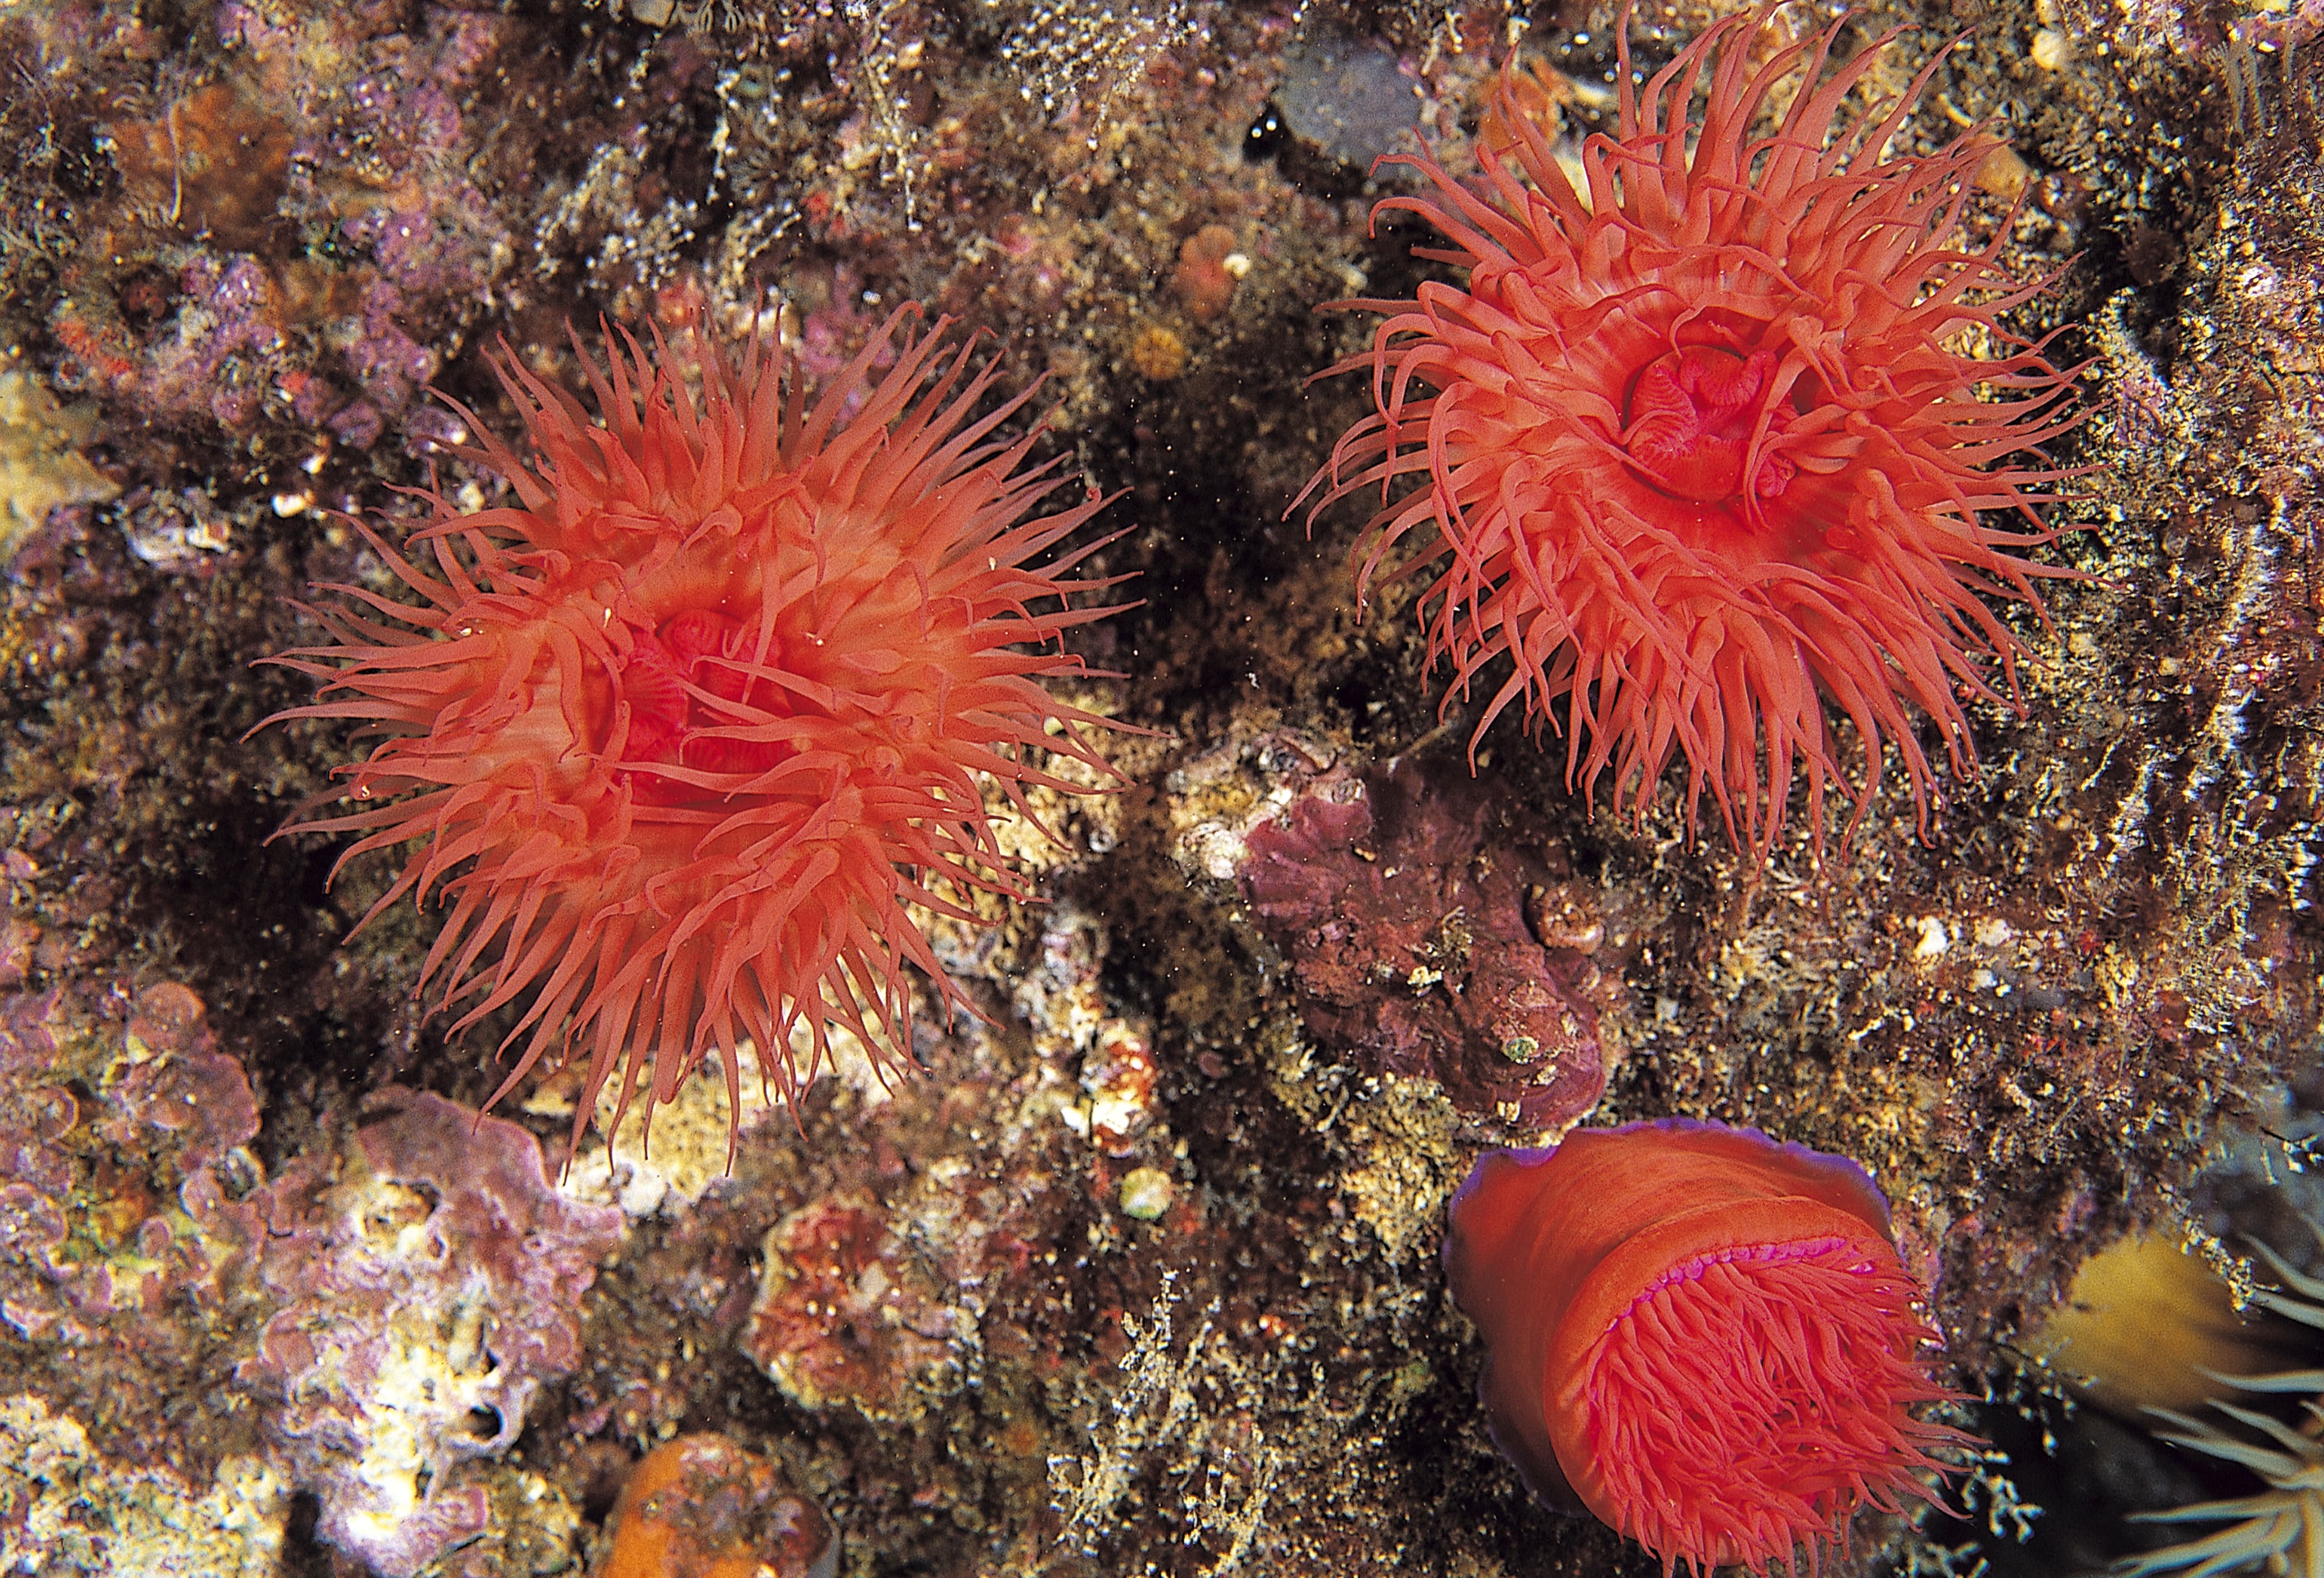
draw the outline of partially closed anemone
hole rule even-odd
[[[1854,1513],[1933,1496],[1943,1467],[1931,1453],[1962,1437],[1917,1410],[1952,1395],[1928,1377],[1923,1353],[1938,1337],[1914,1306],[1922,1291],[1898,1260],[1881,1194],[1854,1163],[1742,1129],[1671,1119],[1573,1133],[1551,1149],[1493,1151],[1482,1156],[1453,1202],[1444,1258],[1456,1301],[1479,1327],[1488,1352],[1480,1393],[1496,1441],[1536,1494],[1563,1510],[1591,1513],[1663,1559],[1702,1574],[1736,1563],[1763,1574],[1772,1563],[1817,1563],[1823,1546],[1844,1543]]]

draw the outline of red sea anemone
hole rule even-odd
[[[2071,380],[2001,320],[2046,285],[2013,279],[1996,261],[2008,227],[1978,252],[1956,249],[1971,178],[1994,144],[1975,134],[1924,157],[1909,152],[1908,113],[1934,65],[1897,101],[1863,119],[1841,116],[1886,39],[1824,75],[1842,21],[1753,67],[1748,50],[1774,7],[1715,23],[1637,93],[1621,31],[1618,135],[1591,134],[1579,151],[1586,190],[1571,185],[1513,73],[1493,106],[1499,149],[1472,190],[1428,157],[1404,158],[1435,192],[1382,200],[1374,213],[1412,212],[1448,240],[1415,255],[1466,268],[1466,284],[1423,283],[1416,300],[1340,303],[1387,315],[1370,350],[1329,370],[1370,372],[1375,410],[1346,432],[1306,492],[1316,509],[1377,484],[1384,500],[1359,551],[1358,599],[1380,575],[1433,574],[1418,603],[1431,660],[1449,660],[1453,698],[1508,656],[1477,734],[1513,703],[1566,734],[1566,775],[1589,798],[1609,767],[1612,807],[1647,804],[1674,752],[1686,757],[1688,826],[1707,789],[1738,846],[1766,854],[1799,776],[1819,835],[1826,784],[1847,784],[1825,721],[1827,701],[1852,723],[1865,758],[1858,817],[1877,789],[1885,741],[1902,754],[1926,835],[1931,771],[1910,709],[1933,719],[1957,773],[1975,762],[1960,694],[1993,698],[1989,660],[2013,687],[2021,646],[1995,604],[2039,604],[2035,578],[2069,574],[2023,557],[2052,536],[2034,512],[2065,475],[2033,452],[2070,426]],[[1796,69],[1803,81],[1770,135],[1752,128]]]
[[[379,743],[341,774],[355,808],[290,830],[362,835],[340,859],[415,844],[419,847],[364,922],[406,895],[449,909],[419,979],[459,1031],[530,994],[503,1047],[523,1042],[500,1095],[543,1059],[587,1058],[576,1135],[617,1066],[622,1106],[642,1091],[649,1112],[715,1050],[734,1092],[743,1040],[791,1094],[825,1061],[834,1026],[908,1057],[911,965],[945,1007],[964,1006],[907,906],[973,921],[966,890],[1024,896],[996,841],[982,791],[992,785],[1022,810],[1026,788],[1078,789],[1037,765],[1049,753],[1110,773],[1083,730],[1105,720],[1055,699],[1038,680],[1086,672],[1058,638],[1111,610],[1073,606],[1072,596],[1111,583],[1068,576],[1101,542],[1068,543],[1105,501],[1032,513],[1063,483],[1053,465],[1028,466],[1034,439],[995,436],[1030,392],[979,414],[994,376],[945,344],[945,323],[898,349],[899,312],[808,410],[780,355],[754,339],[733,362],[714,348],[656,359],[627,335],[604,374],[587,366],[599,418],[505,355],[494,368],[530,432],[530,463],[489,434],[463,457],[506,480],[511,502],[466,514],[439,494],[404,553],[355,523],[403,594],[346,586],[319,618],[334,640],[276,660],[320,681],[319,700],[280,716],[349,719]],[[810,1038],[804,1070],[789,1056],[795,1025]]]
[[[1849,1516],[1866,1503],[1895,1510],[1906,1497],[1928,1497],[1929,1449],[1960,1439],[1956,1431],[1914,1418],[1912,1405],[1950,1396],[1924,1375],[1918,1351],[1938,1338],[1912,1308],[1920,1290],[1896,1257],[1883,1196],[1856,1164],[1741,1129],[1672,1119],[1572,1133],[1553,1149],[1488,1152],[1452,1203],[1445,1260],[1456,1300],[1480,1329],[1489,1354],[1480,1390],[1495,1439],[1537,1495],[1569,1510],[1587,1509],[1662,1559],[1666,1573],[1682,1559],[1699,1575],[1732,1563],[1761,1573],[1804,1545],[1812,1571],[1826,1541],[1844,1541]]]

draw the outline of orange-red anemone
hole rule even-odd
[[[1033,438],[997,436],[1030,392],[982,411],[993,378],[936,328],[899,347],[899,312],[809,409],[779,352],[754,338],[733,361],[712,346],[656,356],[625,335],[604,374],[588,366],[598,418],[506,356],[494,368],[530,432],[530,461],[487,433],[465,457],[506,480],[510,502],[468,513],[441,496],[402,550],[355,522],[401,594],[347,585],[318,616],[333,641],[276,660],[320,681],[320,699],[280,716],[347,719],[378,743],[341,774],[355,810],[294,823],[292,831],[361,835],[337,863],[411,844],[410,861],[364,920],[407,896],[449,910],[420,971],[420,988],[463,1029],[520,1002],[503,1095],[544,1057],[587,1059],[576,1137],[616,1069],[622,1107],[641,1094],[649,1112],[714,1052],[734,1091],[745,1040],[788,1094],[814,1077],[839,1026],[885,1055],[908,1057],[911,970],[945,1007],[965,1007],[906,906],[973,921],[963,890],[1025,893],[995,840],[982,794],[993,783],[1022,809],[1025,788],[1078,789],[1038,765],[1051,752],[1111,772],[1083,731],[1105,720],[1056,699],[1039,681],[1085,672],[1058,638],[1105,612],[1070,600],[1109,583],[1070,574],[1101,542],[1071,540],[1106,502],[1093,494],[1052,514],[1034,512],[1066,479],[1029,459]],[[794,1026],[807,1030],[804,1066],[790,1057]]]
[[[1914,1406],[1953,1396],[1926,1376],[1921,1354],[1938,1336],[1912,1306],[1922,1291],[1898,1260],[1882,1195],[1855,1163],[1741,1128],[1669,1119],[1572,1133],[1551,1149],[1489,1151],[1453,1200],[1444,1260],[1456,1301],[1479,1326],[1489,1353],[1480,1389],[1494,1439],[1538,1496],[1567,1510],[1590,1512],[1661,1558],[1666,1573],[1683,1561],[1700,1578],[1732,1564],[1763,1575],[1775,1562],[1812,1573],[1859,1509],[1934,1496],[1932,1451],[1968,1438],[1913,1414]]]
[[[1863,749],[1857,817],[1876,794],[1886,744],[1902,757],[1925,837],[1933,774],[1914,715],[1931,720],[1957,773],[1975,764],[1963,697],[1995,698],[1994,664],[2013,695],[2020,643],[1997,605],[2041,606],[2035,580],[2070,573],[2024,557],[2052,536],[2036,512],[2065,475],[2036,451],[2071,425],[2071,379],[2004,321],[2046,284],[2011,277],[1997,262],[2006,226],[1978,251],[1958,249],[1972,176],[1993,143],[1974,133],[1930,155],[1914,153],[1908,114],[1933,66],[1897,101],[1860,118],[1845,113],[1886,38],[1826,74],[1842,23],[1750,60],[1772,7],[1715,23],[1637,92],[1622,27],[1618,134],[1583,141],[1576,190],[1513,70],[1497,94],[1482,180],[1464,187],[1432,157],[1404,157],[1435,189],[1378,204],[1423,218],[1449,243],[1416,254],[1466,269],[1464,283],[1425,282],[1415,300],[1339,303],[1385,315],[1370,350],[1330,370],[1370,373],[1375,410],[1345,433],[1305,494],[1316,510],[1368,488],[1384,500],[1359,551],[1358,599],[1386,574],[1430,576],[1418,604],[1431,660],[1450,664],[1447,706],[1480,681],[1490,689],[1477,734],[1511,706],[1565,734],[1567,781],[1644,812],[1674,756],[1685,758],[1689,828],[1707,791],[1737,845],[1764,855],[1781,828],[1797,780],[1819,836],[1827,787],[1849,785],[1825,708],[1847,718]],[[1752,129],[1794,77],[1800,85],[1768,135]]]

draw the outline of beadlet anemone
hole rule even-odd
[[[1957,774],[1975,766],[1963,697],[1995,699],[1994,666],[2013,696],[2021,643],[2000,612],[2012,601],[2043,613],[2035,581],[2072,573],[2025,557],[2053,536],[2037,512],[2065,477],[2037,448],[2071,427],[2071,378],[2004,321],[2048,283],[2013,278],[1997,261],[2007,226],[1978,251],[1959,250],[1972,176],[1994,143],[1973,133],[1929,155],[1914,153],[1908,116],[1935,63],[1896,101],[1860,117],[1845,111],[1893,33],[1826,74],[1844,20],[1753,62],[1751,46],[1777,14],[1771,5],[1710,28],[1637,91],[1620,22],[1618,132],[1584,140],[1577,190],[1512,69],[1496,97],[1480,180],[1464,186],[1432,156],[1401,156],[1434,190],[1381,200],[1373,217],[1407,211],[1445,239],[1414,254],[1465,269],[1463,282],[1424,282],[1415,298],[1336,303],[1384,315],[1370,350],[1327,371],[1370,374],[1373,409],[1343,435],[1294,509],[1377,489],[1381,502],[1357,551],[1359,603],[1385,577],[1428,577],[1417,604],[1431,663],[1450,666],[1446,709],[1481,682],[1489,691],[1475,735],[1508,707],[1564,735],[1567,783],[1643,816],[1674,755],[1685,758],[1687,826],[1708,792],[1736,845],[1763,857],[1782,828],[1797,780],[1819,839],[1827,788],[1849,784],[1826,706],[1851,724],[1863,755],[1851,833],[1877,791],[1886,745],[1903,760],[1925,839],[1933,776],[1914,715],[1931,721]],[[1769,133],[1754,130],[1795,74],[1800,85]]]
[[[463,457],[507,482],[509,502],[468,513],[441,495],[401,551],[368,524],[353,522],[399,588],[337,586],[337,604],[315,613],[332,640],[273,660],[318,681],[319,699],[278,716],[350,720],[369,753],[339,771],[351,811],[296,821],[286,831],[360,835],[337,863],[412,844],[411,856],[362,923],[406,897],[449,909],[419,977],[456,1035],[511,1004],[522,1005],[504,1047],[522,1044],[495,1101],[543,1060],[586,1059],[575,1140],[615,1072],[622,1109],[641,1094],[649,1114],[712,1054],[736,1094],[744,1042],[791,1095],[827,1060],[835,1027],[907,1058],[914,972],[945,1007],[966,1007],[907,906],[972,921],[969,890],[1025,896],[996,839],[982,791],[991,783],[1021,810],[1028,786],[1080,789],[1041,764],[1061,756],[1101,780],[1111,771],[1084,732],[1107,721],[1058,700],[1039,681],[1084,673],[1061,635],[1111,611],[1072,601],[1111,582],[1071,574],[1104,540],[1071,541],[1106,501],[1034,513],[1065,479],[1029,459],[1034,438],[996,436],[1031,392],[983,409],[994,378],[936,327],[899,346],[899,311],[808,409],[779,352],[753,338],[734,360],[700,337],[689,354],[624,336],[601,373],[583,355],[598,417],[504,355],[493,366],[530,433],[531,460],[488,433]],[[792,1061],[792,1030],[806,1029],[804,1067]]]

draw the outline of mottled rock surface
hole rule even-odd
[[[2316,585],[2324,238],[2316,4],[1876,4],[1844,42],[1917,23],[1874,76],[1886,91],[1956,35],[1900,142],[1924,150],[1983,120],[2008,144],[1979,174],[1969,239],[2008,223],[2008,267],[2059,279],[2016,322],[2089,370],[2051,561],[2091,577],[2054,586],[2013,707],[1970,707],[1980,771],[1944,785],[1929,841],[1884,798],[1843,853],[1790,837],[1755,868],[1656,804],[1637,822],[1591,818],[1563,782],[1562,743],[1527,738],[1425,675],[1406,582],[1354,604],[1351,518],[1305,532],[1282,514],[1366,393],[1302,382],[1372,332],[1320,301],[1408,294],[1435,270],[1351,165],[1266,119],[1322,31],[1350,41],[1448,166],[1464,168],[1512,28],[1502,6],[1148,5],[217,3],[130,7],[26,0],[0,13],[0,318],[7,379],[0,663],[0,1544],[68,1564],[173,1527],[219,1571],[578,1573],[606,1562],[620,1484],[662,1442],[715,1431],[831,1518],[850,1573],[1647,1573],[1655,1564],[1603,1530],[1534,1506],[1486,1439],[1472,1399],[1479,1351],[1442,1288],[1442,1205],[1479,1149],[1566,1120],[1716,1117],[1859,1159],[1886,1189],[1964,1389],[2041,1402],[2014,1348],[2092,1250],[2135,1226],[2177,1232],[2224,1151],[2275,1160],[2319,1097],[2319,596]],[[726,1177],[721,1096],[552,1176],[576,1097],[551,1080],[478,1123],[501,1021],[451,1047],[410,999],[437,917],[398,909],[343,947],[386,869],[267,838],[337,760],[319,726],[246,734],[298,689],[252,660],[312,637],[294,603],[316,579],[387,586],[335,508],[403,515],[417,485],[484,503],[491,481],[453,451],[470,419],[511,429],[479,343],[579,391],[564,324],[762,326],[826,380],[899,300],[985,328],[1010,380],[1047,374],[1052,452],[1123,498],[1098,574],[1136,574],[1137,612],[1079,634],[1094,678],[1072,700],[1157,731],[1120,753],[1130,786],[1001,826],[1046,902],[973,901],[986,926],[933,921],[938,954],[988,1018],[923,1025],[909,1078],[843,1067],[790,1112],[752,1112]],[[2136,1428],[2028,1426],[2010,1404],[1959,1417],[1997,1438],[1960,1524],[1862,1521],[1850,1571],[2082,1571],[2137,1541],[2113,1513],[2202,1492]],[[1535,11],[1523,44],[1569,141],[1609,121],[1609,19]],[[1640,64],[1658,65],[1724,7],[1673,0],[1637,17]]]

